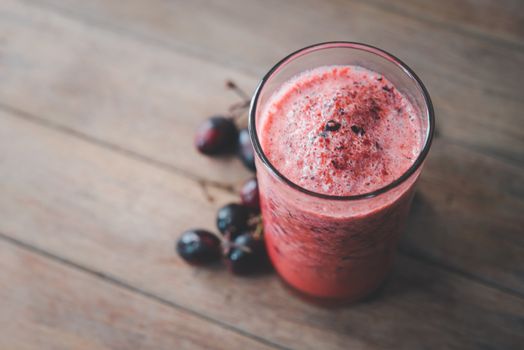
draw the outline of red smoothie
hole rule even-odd
[[[370,192],[390,183],[401,176],[413,163],[423,146],[420,122],[412,105],[385,77],[360,67],[352,66],[327,66],[305,72],[284,84],[272,97],[263,109],[260,124],[260,141],[266,155],[274,166],[291,181],[311,191],[330,195],[343,196]]]
[[[424,146],[426,135],[417,108],[383,75],[357,66],[340,65],[336,66],[324,66],[304,71],[281,84],[259,109],[256,124],[261,150],[275,169],[292,183],[325,199],[307,195],[285,184],[257,158],[257,167],[267,248],[274,266],[283,279],[302,292],[319,297],[357,299],[369,293],[381,284],[391,267],[399,236],[408,212],[413,192],[413,185],[421,169],[392,189],[377,196],[348,201],[337,200],[334,196],[352,196],[370,193],[386,186],[401,177],[414,163]]]

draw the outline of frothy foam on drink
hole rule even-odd
[[[301,73],[281,86],[264,106],[258,125],[261,144],[265,154],[278,171],[298,185],[314,192],[333,195],[353,195],[371,192],[385,186],[401,176],[413,163],[420,152],[423,141],[418,113],[409,100],[403,95],[382,75],[357,66],[325,66]]]

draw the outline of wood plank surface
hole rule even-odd
[[[0,104],[28,113],[76,135],[169,170],[227,185],[235,185],[249,175],[239,163],[216,161],[197,155],[192,146],[192,134],[201,117],[225,107],[235,99],[222,89],[223,80],[232,76],[246,86],[256,81],[248,75],[238,73],[235,69],[133,40],[54,13],[15,2],[0,20],[0,31],[5,37],[2,53],[3,74],[0,83]],[[513,165],[462,146],[449,144],[449,138],[443,136],[434,146],[421,181],[418,210],[401,245],[409,255],[427,258],[491,283],[497,284],[519,293],[524,293],[523,263],[524,245],[521,233],[523,204],[523,175],[519,164]],[[493,138],[481,135],[475,127],[461,127],[459,131],[496,144]],[[189,219],[193,210],[198,211],[197,205],[187,211]],[[522,154],[517,145],[513,152]],[[35,39],[43,44],[35,47]],[[513,114],[507,118],[516,118],[517,114]],[[482,125],[484,132],[491,132]],[[514,128],[518,134],[522,129]],[[484,177],[476,174],[490,174]]]
[[[431,260],[491,283],[504,286],[524,296],[524,238],[522,234],[524,225],[524,173],[520,167],[509,165],[497,159],[479,154],[457,146],[446,144],[443,140],[435,142],[431,157],[426,161],[424,173],[419,181],[418,188],[407,229],[401,240],[401,251],[423,258]]]
[[[337,0],[204,1],[4,0],[0,5],[0,269],[0,349],[67,349],[192,348],[374,349],[521,349],[524,341],[524,131],[522,82],[524,75],[524,4],[514,0],[443,0],[438,2]],[[214,160],[198,155],[192,145],[194,128],[207,116],[223,111],[238,98],[223,88],[226,79],[234,79],[249,92],[271,65],[290,51],[312,43],[329,40],[351,40],[371,43],[396,54],[418,72],[430,91],[437,111],[437,136],[420,182],[395,269],[382,290],[364,302],[335,308],[307,302],[293,293],[272,273],[252,278],[236,278],[219,265],[208,268],[191,268],[177,257],[172,246],[180,232],[193,226],[213,229],[217,207],[236,199],[235,190],[250,175],[234,157]]]
[[[75,0],[44,0],[30,3],[51,9],[63,15],[77,18],[120,34],[165,48],[185,52],[248,72],[258,79],[278,60],[293,50],[317,42],[332,40],[354,40],[376,45],[397,55],[418,72],[430,91],[436,107],[439,133],[445,138],[524,164],[524,119],[520,117],[524,106],[520,85],[524,77],[524,50],[483,37],[451,30],[445,25],[403,15],[363,1],[317,0],[297,1],[190,1],[149,1],[133,0],[124,2],[97,0],[87,2]]]
[[[452,26],[458,29],[464,30],[507,42],[522,47],[524,44],[524,3],[520,0],[450,0],[429,1],[407,0],[396,1],[380,0],[373,0],[369,2],[381,5],[387,10],[394,11],[398,11],[404,14],[421,18],[436,22],[443,26]]]
[[[213,227],[216,204],[210,202],[195,181],[65,133],[6,113],[0,113],[0,212],[11,220],[0,221],[0,230],[3,234],[95,271],[161,298],[186,307],[243,332],[259,335],[280,346],[299,349],[395,348],[412,349],[456,349],[495,348],[518,349],[524,338],[522,316],[524,312],[524,298],[507,293],[408,257],[400,256],[393,275],[378,298],[348,307],[329,309],[307,303],[289,293],[273,274],[249,279],[235,278],[222,268],[202,269],[189,267],[173,253],[173,240],[183,229],[193,226]],[[217,203],[225,203],[233,196],[219,189],[209,188]]]
[[[63,264],[4,240],[0,238],[0,267],[3,271],[0,275],[0,348],[5,350],[40,349],[76,349],[227,349],[273,349],[271,347],[188,313],[135,293],[115,284],[110,284],[94,275]]]
[[[120,36],[97,30],[92,26],[62,18],[54,14],[29,7],[17,1],[6,0],[0,10],[0,104],[9,104],[57,123],[110,146],[123,148],[132,153],[138,153],[162,166],[176,168],[179,172],[228,185],[241,183],[249,174],[237,159],[231,158],[216,160],[199,156],[193,146],[194,129],[208,116],[227,111],[229,105],[239,101],[238,97],[225,89],[225,79],[233,79],[243,86],[252,86],[255,81],[234,70],[226,68],[216,69],[217,65],[190,56],[173,54],[168,51],[127,40],[121,43]]]

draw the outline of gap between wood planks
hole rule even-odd
[[[236,193],[235,189],[231,186],[204,179],[195,175],[190,172],[167,163],[162,162],[113,144],[109,142],[84,134],[61,125],[9,106],[0,102],[0,109],[6,112],[13,117],[22,119],[45,128],[51,129],[83,140],[106,150],[117,153],[124,156],[163,170],[167,172],[174,173],[188,178],[196,182],[202,189],[206,198],[212,203],[213,199],[209,194],[207,188],[212,187],[230,193]],[[398,248],[399,253],[416,260],[483,285],[517,297],[524,299],[524,294],[510,288],[495,283],[483,278],[448,265],[426,256],[410,252],[404,249]],[[26,243],[17,240],[0,233],[0,238],[16,242],[24,247],[31,248],[35,251],[81,269],[96,274],[103,279],[108,277],[104,274],[87,268],[63,258],[59,257]],[[145,295],[150,294],[137,288],[129,286]],[[127,285],[122,282],[117,282],[123,285]],[[110,280],[119,281],[114,278]],[[159,300],[164,300],[158,297]]]
[[[85,24],[89,26],[93,26],[141,43],[177,53],[177,54],[209,61],[222,67],[230,68],[255,78],[260,75],[257,69],[243,61],[230,58],[226,59],[216,54],[211,50],[194,45],[187,44],[179,41],[167,41],[154,35],[132,30],[123,26],[109,22],[91,15],[53,4],[47,3],[38,3],[31,0],[26,0],[24,4],[45,10]],[[355,0],[371,8],[376,8],[412,19],[460,36],[483,40],[491,44],[500,45],[519,52],[524,46],[493,37],[485,33],[458,26],[450,26],[444,22],[404,10],[399,6],[381,3],[380,1],[374,0],[369,4],[360,0]],[[495,149],[488,149],[480,145],[469,144],[460,140],[438,135],[438,128],[434,137],[442,137],[447,143],[490,156],[519,167],[524,167],[524,163],[519,159]],[[204,191],[206,184],[232,191],[231,186],[203,179],[183,169],[178,169],[180,172],[198,179]],[[123,151],[133,153],[138,157],[143,157],[145,161],[157,163],[161,167],[173,167],[166,163],[145,157],[137,153],[132,152],[115,145],[111,145],[112,148],[119,148]],[[88,139],[92,137],[77,132],[72,129],[63,127],[71,132],[81,135]],[[99,143],[109,144],[102,140],[98,140]]]
[[[168,42],[151,35],[129,30],[129,29],[110,23],[102,19],[98,19],[93,16],[85,16],[79,13],[66,8],[60,7],[53,4],[47,4],[35,3],[32,1],[28,1],[24,4],[52,12],[56,14],[63,15],[70,19],[92,26],[94,25],[121,36],[149,45],[153,45],[160,48],[171,50],[179,54],[200,59],[204,59],[221,66],[231,68],[252,76],[258,76],[257,70],[253,70],[251,65],[245,64],[241,61],[237,61],[230,59],[225,59],[216,54],[211,50],[203,49],[193,45],[189,45],[178,42]]]
[[[356,0],[361,3],[381,9],[387,12],[398,14],[402,16],[416,20],[420,22],[425,22],[435,27],[443,28],[449,32],[463,36],[469,36],[473,38],[484,40],[492,44],[499,45],[503,45],[514,50],[520,50],[524,49],[524,42],[514,40],[510,38],[495,36],[481,29],[475,30],[453,22],[447,22],[443,20],[423,15],[418,10],[410,11],[399,5],[394,2],[388,2],[386,3],[379,0]]]
[[[360,0],[352,0],[370,8],[375,8],[383,11],[392,13],[437,27],[452,33],[477,39],[483,40],[495,45],[502,45],[513,50],[522,50],[524,47],[524,43],[510,38],[494,36],[480,29],[475,30],[469,27],[436,18],[431,16],[423,15],[418,11],[411,11],[407,10],[403,7],[393,3],[385,3],[379,0],[364,1]],[[35,3],[34,0],[24,1],[33,6],[43,8],[72,17],[79,19],[86,23],[95,23],[103,26],[113,31],[141,39],[147,39],[148,42],[152,40],[166,45],[167,43],[150,36],[145,36],[136,32],[107,22],[75,11],[52,4],[46,3]],[[189,49],[188,52],[195,53],[201,56],[204,51],[206,59],[210,57],[208,50],[199,50],[196,46],[180,45],[176,45],[175,48]],[[221,63],[229,64],[230,60],[217,60]]]
[[[225,184],[219,182],[206,179],[182,168],[177,167],[169,163],[154,159],[133,151],[129,150],[118,145],[80,132],[71,128],[41,117],[36,116],[16,108],[0,102],[0,109],[12,115],[34,123],[47,128],[71,135],[75,137],[126,156],[169,172],[174,172],[178,174],[194,180],[199,184],[209,200],[212,201],[212,197],[207,192],[207,187],[210,186],[220,189],[229,193],[238,193],[233,185]]]
[[[107,274],[84,266],[62,257],[56,255],[45,250],[26,243],[0,232],[0,240],[16,246],[20,248],[59,263],[73,269],[98,278],[117,287],[124,289],[128,291],[142,296],[165,306],[171,307],[194,316],[240,335],[276,349],[289,350],[289,348],[283,346],[272,342],[266,339],[245,331],[193,310],[182,305],[161,297],[157,295],[135,287],[112,276]]]

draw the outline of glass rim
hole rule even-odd
[[[264,165],[280,180],[294,189],[305,194],[322,199],[346,201],[372,198],[389,191],[397,187],[408,179],[417,171],[424,161],[429,151],[432,142],[435,124],[435,119],[433,106],[428,92],[423,83],[413,70],[397,57],[383,50],[373,46],[357,42],[343,41],[331,41],[310,45],[295,51],[285,57],[276,63],[263,77],[256,88],[250,104],[249,113],[249,132],[252,143],[256,153]],[[292,181],[282,174],[269,160],[266,156],[261,146],[256,129],[256,120],[257,104],[261,93],[264,87],[271,77],[277,72],[280,67],[294,59],[309,53],[335,47],[347,48],[365,51],[379,56],[393,63],[398,67],[415,82],[422,92],[427,109],[428,128],[424,145],[413,164],[398,178],[384,186],[372,191],[360,194],[340,196],[320,193],[306,189]]]

